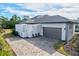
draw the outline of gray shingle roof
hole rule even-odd
[[[30,19],[34,21],[32,22],[33,21],[29,22],[26,21],[26,22],[23,23],[65,23],[70,22],[75,23],[77,22],[72,21],[69,19],[59,15],[50,16],[48,15],[42,15],[44,16],[38,15],[40,16],[36,16]]]
[[[42,16],[37,16],[31,19],[34,20],[36,23],[41,22],[39,23],[44,22],[70,22],[70,19],[68,19],[59,15],[49,16],[50,15],[46,15]]]

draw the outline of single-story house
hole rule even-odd
[[[17,24],[15,25],[15,29],[19,34],[21,37],[33,37],[42,36],[54,39],[63,40],[67,40],[68,41],[73,37],[75,30],[75,24],[79,23],[77,22],[71,21],[71,20],[59,15],[50,16],[48,15],[44,15],[42,16],[38,16],[31,18],[31,21],[24,21],[19,24]]]

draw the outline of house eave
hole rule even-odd
[[[27,24],[47,24],[58,23],[70,23],[75,24],[79,24],[78,22],[35,22],[33,23],[24,23]]]

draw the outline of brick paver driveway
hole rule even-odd
[[[21,56],[45,56],[52,55],[63,56],[63,55],[59,53],[54,50],[53,45],[57,40],[54,40],[42,37],[32,38],[25,38],[25,39],[18,37],[12,37],[10,38],[6,38],[6,40],[9,44],[15,53],[16,55]]]

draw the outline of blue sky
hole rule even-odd
[[[53,15],[62,15],[62,16],[70,18],[75,19],[78,17],[79,13],[79,4],[75,3],[77,4],[69,4],[55,3],[0,3],[0,16],[3,16],[10,17],[15,14],[19,16],[23,16],[26,15],[27,17],[27,15],[31,17],[38,15],[46,15],[44,14]]]

